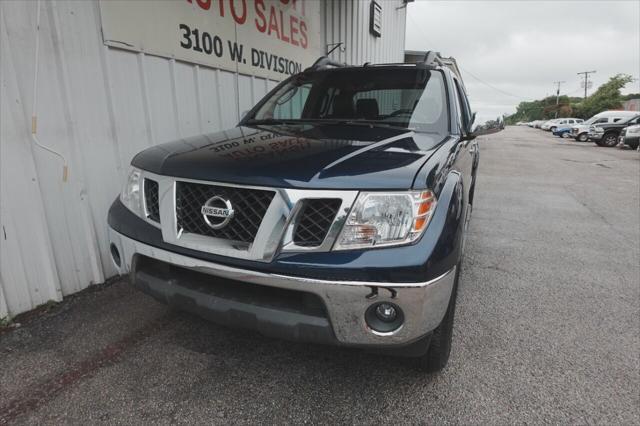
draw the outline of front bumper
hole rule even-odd
[[[601,133],[589,132],[588,135],[590,140],[594,141],[598,141],[601,140],[604,134],[605,133]]]
[[[436,278],[425,282],[404,283],[326,280],[276,274],[238,268],[186,256],[142,243],[109,229],[109,239],[120,258],[120,265],[114,262],[120,274],[130,273],[134,286],[164,302],[192,312],[222,324],[252,328],[266,335],[287,339],[352,346],[375,347],[390,347],[411,344],[425,337],[440,324],[446,311],[455,281],[456,267]],[[254,296],[225,296],[225,292],[214,289],[219,284],[233,288],[245,284],[264,293],[272,289],[288,290],[294,293],[311,294],[320,300],[324,308],[322,314],[306,312],[302,309],[280,308],[278,303],[263,304]],[[400,307],[404,314],[404,323],[393,332],[381,333],[372,330],[365,321],[365,311],[374,303],[384,301],[391,302]],[[154,274],[139,268],[140,259],[153,259],[157,264],[172,265],[170,272]]]

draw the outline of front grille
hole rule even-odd
[[[255,238],[263,218],[274,196],[273,191],[213,185],[176,181],[176,215],[178,230],[189,233],[197,234],[239,242],[252,243]],[[227,225],[220,229],[213,229],[207,225],[202,215],[201,210],[207,200],[214,196],[218,196],[230,201],[234,212],[233,217]]]
[[[149,219],[154,221],[160,224],[159,203],[159,187],[157,181],[146,178],[144,180],[144,191],[146,210],[146,214]]]
[[[294,233],[293,240],[296,245],[306,247],[313,247],[321,245],[325,238],[337,214],[341,204],[341,199],[311,199],[304,201]]]

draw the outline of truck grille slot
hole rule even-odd
[[[323,243],[343,201],[339,199],[310,199],[304,201],[294,233],[293,240],[296,245],[306,247],[314,247],[319,246]]]
[[[176,181],[176,216],[178,229],[184,232],[225,239],[237,242],[252,243],[255,238],[264,216],[274,196],[273,191],[234,187],[220,186],[188,182]],[[207,225],[201,212],[202,208],[208,200],[216,195],[230,202],[234,211],[234,215],[227,225],[219,229],[214,229]]]
[[[146,210],[146,214],[149,219],[154,221],[160,224],[159,203],[159,186],[157,181],[151,179],[145,178],[144,181],[144,191]]]

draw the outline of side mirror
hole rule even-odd
[[[470,130],[467,132],[466,139],[473,139],[479,136],[491,134],[499,132],[504,129],[505,125],[504,118],[502,115],[498,116],[496,119],[482,120],[476,120],[477,114],[473,112],[472,119]]]

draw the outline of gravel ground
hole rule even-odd
[[[0,335],[0,423],[52,424],[57,423],[381,423],[640,423],[640,156],[636,152],[599,148],[589,143],[566,142],[539,130],[513,127],[480,143],[482,159],[458,303],[453,351],[449,366],[441,374],[426,376],[407,367],[405,360],[380,357],[356,351],[272,340],[249,331],[225,329],[183,313],[175,313],[121,282],[88,290]]]

